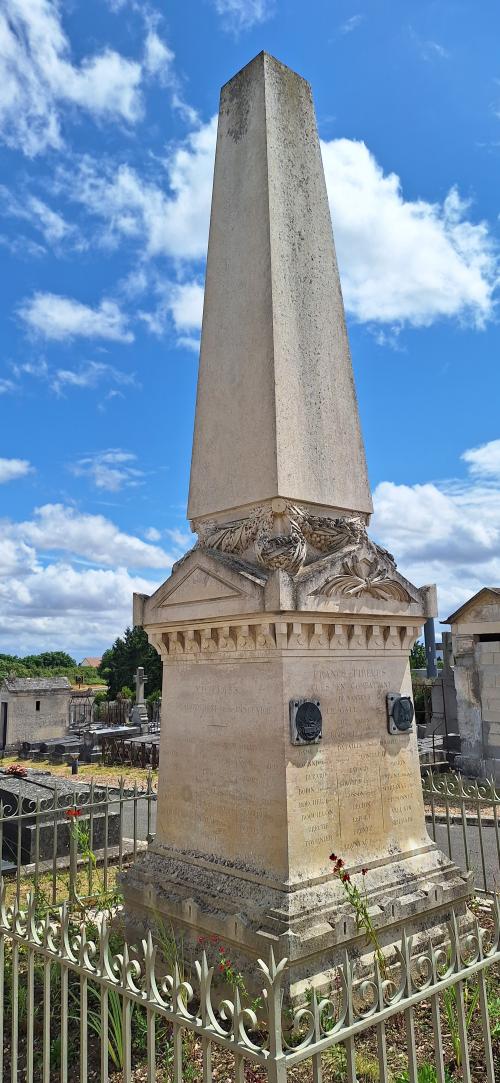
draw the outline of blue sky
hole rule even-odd
[[[349,0],[188,0],[186,4],[117,0],[4,0],[0,8],[0,251],[2,290],[0,372],[0,652],[67,648],[78,657],[101,652],[130,621],[132,590],[151,591],[166,577],[172,562],[192,543],[185,519],[208,221],[219,87],[263,47],[306,77],[313,85],[375,508],[372,533],[395,553],[401,570],[418,584],[437,581],[442,618],[483,584],[500,584],[499,256],[500,62],[498,55],[500,12],[492,2]]]

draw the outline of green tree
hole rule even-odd
[[[22,659],[23,664],[29,668],[41,669],[50,668],[73,668],[77,665],[76,660],[67,653],[62,651],[46,651],[36,655],[31,655],[27,656]]]
[[[142,666],[148,679],[147,688],[148,694],[161,688],[162,672],[162,666],[160,657],[155,649],[149,644],[146,633],[141,627],[137,626],[132,629],[127,628],[123,636],[116,639],[112,647],[104,652],[99,669],[99,675],[107,681],[110,694],[113,698],[125,687],[135,688],[134,677],[138,666]]]
[[[426,668],[427,663],[425,647],[422,643],[415,643],[410,652],[410,665],[412,669],[419,669]]]

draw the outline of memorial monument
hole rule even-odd
[[[340,883],[331,876],[330,851],[341,855],[354,882],[364,885],[382,944],[395,939],[400,920],[436,923],[453,902],[465,902],[471,884],[429,839],[425,823],[413,713],[408,653],[425,620],[436,612],[435,587],[416,588],[398,572],[392,555],[369,539],[367,526],[372,508],[324,176],[310,87],[303,79],[263,52],[224,86],[221,92],[188,515],[198,540],[152,597],[134,596],[134,623],[142,625],[164,661],[157,835],[124,880],[125,900],[132,920],[161,916],[185,937],[221,936],[235,961],[267,956],[269,945],[291,960],[293,981],[325,971],[348,941],[361,940]],[[380,419],[387,442],[401,438],[397,414],[392,410]]]

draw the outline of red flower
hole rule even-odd
[[[334,862],[338,861],[337,860],[337,855],[334,853],[332,853],[329,859]]]
[[[210,939],[212,943],[216,943],[218,942],[218,938],[216,935],[212,935],[210,938]]]
[[[80,817],[82,813],[81,814],[81,809],[73,808],[66,810],[65,814],[68,818],[72,819]]]
[[[341,877],[343,883],[350,883],[351,878],[349,874],[347,873],[343,873],[342,872]]]
[[[225,968],[223,963],[222,962],[219,966],[219,970],[223,973]]]
[[[368,871],[368,869],[363,867],[361,871],[363,876],[367,875]]]
[[[345,862],[340,858],[339,858],[337,862],[338,868],[340,869],[344,867]]]
[[[204,944],[205,940],[205,938],[201,936],[199,937],[198,938],[198,943],[200,944]]]

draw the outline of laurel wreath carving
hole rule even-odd
[[[308,514],[295,505],[287,503],[280,518],[287,521],[289,529],[288,533],[273,534],[274,522],[277,515],[269,506],[256,508],[251,516],[221,525],[212,521],[203,525],[200,532],[199,545],[204,548],[216,549],[222,552],[243,555],[251,548],[258,563],[271,570],[282,569],[293,574],[299,570],[305,562],[308,544],[319,553],[337,553],[350,546],[354,547],[364,541],[368,542],[365,523],[361,516],[332,518]]]

